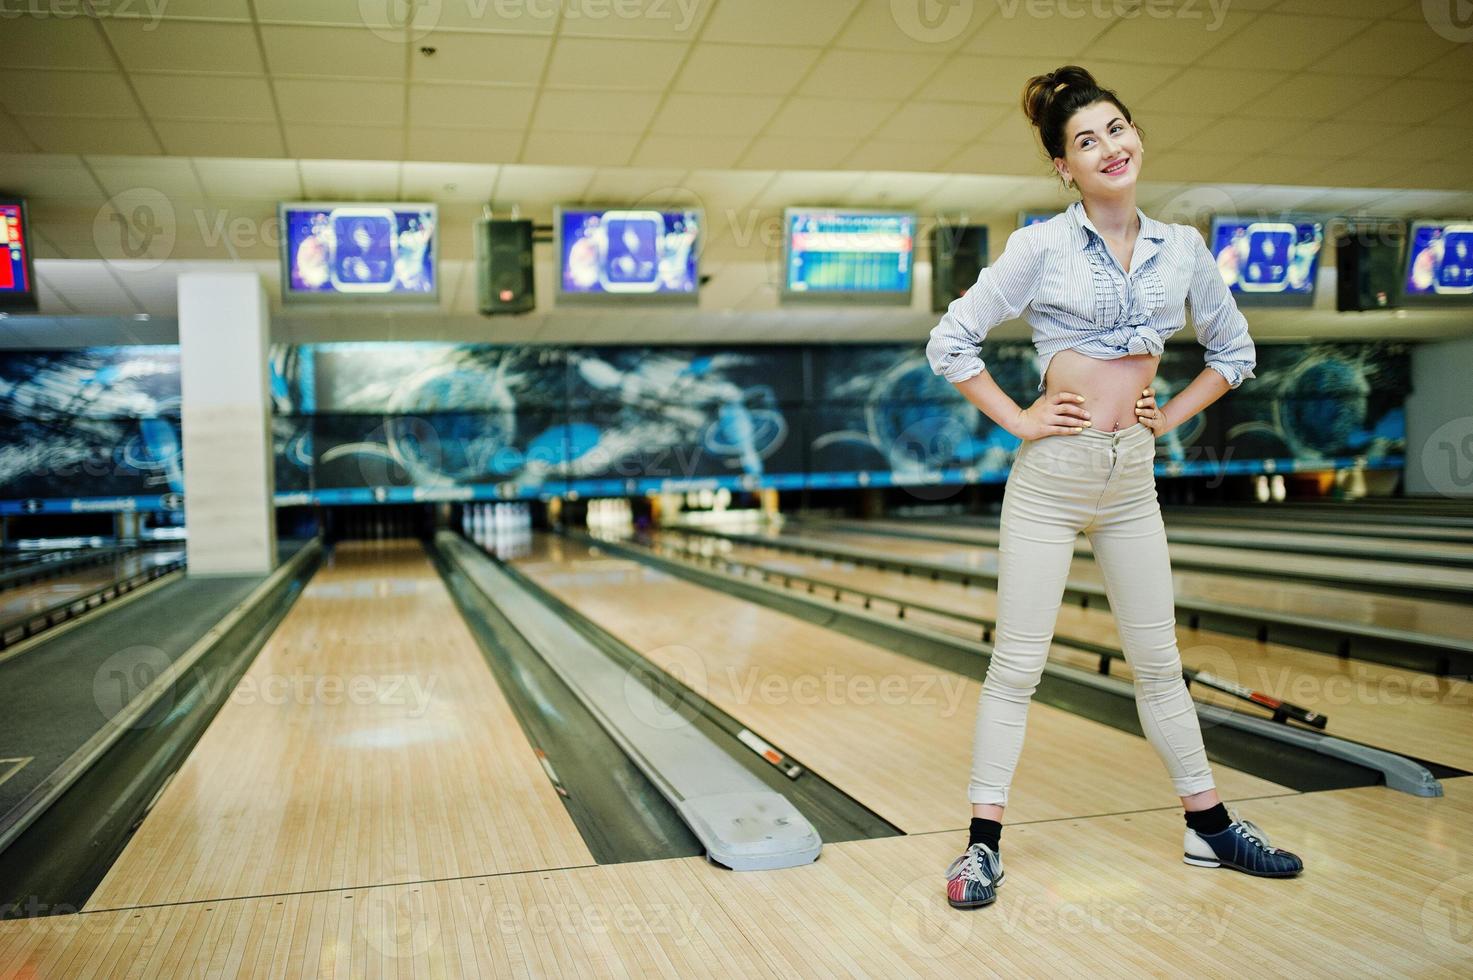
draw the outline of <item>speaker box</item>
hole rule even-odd
[[[1405,232],[1401,225],[1352,225],[1336,237],[1337,269],[1337,286],[1336,307],[1338,311],[1361,311],[1394,308],[1399,306],[1399,293]]]
[[[529,220],[490,219],[477,222],[474,239],[479,308],[481,313],[488,315],[525,313],[535,310],[535,292],[533,270],[533,223]]]
[[[932,312],[945,312],[951,302],[965,293],[976,281],[980,272],[988,263],[988,227],[981,225],[953,225],[938,223],[932,230],[930,243],[932,262]]]

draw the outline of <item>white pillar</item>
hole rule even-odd
[[[1473,337],[1421,344],[1413,348],[1411,366],[1411,390],[1406,400],[1405,494],[1415,496],[1437,496],[1452,499],[1473,498],[1473,407],[1468,396],[1468,376],[1473,367]]]
[[[254,272],[184,273],[178,279],[184,485],[188,567],[191,574],[262,574],[275,568],[274,474],[268,368],[269,305],[259,277]]]

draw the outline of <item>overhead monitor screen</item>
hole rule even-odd
[[[393,303],[437,301],[437,210],[434,204],[286,203],[280,205],[283,255],[283,297],[288,302],[370,302]]]
[[[36,303],[27,212],[24,201],[17,199],[0,199],[0,254],[0,296],[0,310],[13,311],[36,310]]]
[[[1319,221],[1259,220],[1219,216],[1212,225],[1212,251],[1222,278],[1240,304],[1284,306],[1312,306],[1324,233],[1323,225]]]
[[[785,213],[785,267],[784,300],[799,301],[807,300],[893,304],[905,305],[910,302],[913,276],[914,242],[917,220],[914,213],[804,208],[794,208]]]
[[[677,210],[561,207],[555,218],[559,272],[558,302],[697,302],[702,218],[699,210]]]
[[[1409,236],[1402,298],[1413,303],[1466,302],[1473,300],[1473,222],[1433,222],[1419,221],[1412,225]]]

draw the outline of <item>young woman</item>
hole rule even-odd
[[[1003,253],[949,309],[929,337],[930,365],[987,416],[1023,441],[1007,480],[1001,518],[996,642],[979,703],[969,795],[973,813],[969,846],[947,871],[949,904],[962,909],[990,904],[1003,877],[998,845],[1009,786],[1022,746],[1028,705],[1044,668],[1078,532],[1088,536],[1131,668],[1142,729],[1166,767],[1186,811],[1184,862],[1199,867],[1226,867],[1265,877],[1290,877],[1303,870],[1299,857],[1272,847],[1258,828],[1229,814],[1218,798],[1192,700],[1185,687],[1175,632],[1173,582],[1154,478],[1154,441],[1254,375],[1256,347],[1200,233],[1192,227],[1158,222],[1137,209],[1135,189],[1144,154],[1141,135],[1123,102],[1077,65],[1029,80],[1022,103],[1061,179],[1082,197],[1058,217],[1013,232]],[[987,375],[978,350],[989,329],[1020,314],[1030,322],[1041,364],[1040,397],[1024,410]],[[1184,326],[1188,302],[1207,365],[1196,378],[1159,410],[1150,391],[1165,340]]]

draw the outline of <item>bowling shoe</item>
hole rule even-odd
[[[981,907],[992,903],[996,897],[996,887],[1002,884],[1004,876],[1000,856],[985,844],[977,843],[969,846],[965,853],[953,862],[947,872],[947,892],[949,903],[953,908],[966,909]]]
[[[1185,831],[1183,863],[1196,867],[1212,868],[1225,867],[1262,877],[1294,877],[1303,870],[1303,862],[1297,855],[1271,846],[1267,837],[1256,825],[1233,814],[1233,821],[1227,829],[1216,834],[1202,834],[1189,828]]]

